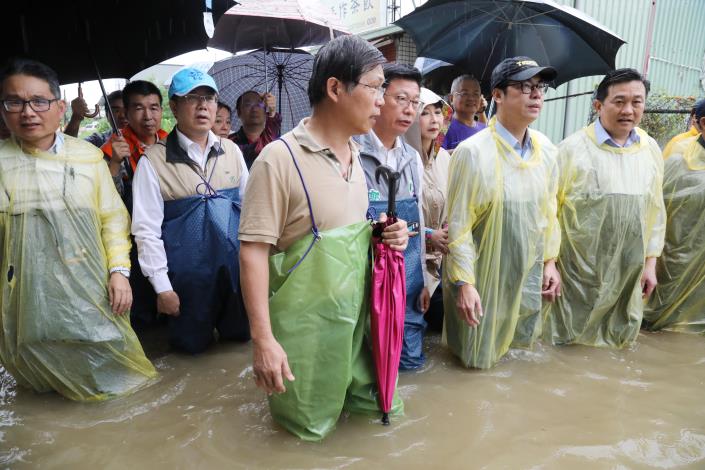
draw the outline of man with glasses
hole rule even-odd
[[[479,81],[471,75],[466,74],[458,77],[452,82],[451,89],[453,113],[453,117],[444,138],[442,147],[450,151],[456,148],[458,144],[486,127],[486,118],[484,113],[486,102],[482,95]],[[480,113],[480,119],[476,121],[475,116]]]
[[[375,375],[368,331],[371,228],[366,216],[368,205],[365,177],[358,156],[358,146],[351,140],[351,136],[367,133],[378,116],[382,104],[383,56],[376,48],[360,37],[345,35],[332,40],[322,47],[316,55],[308,88],[312,116],[301,121],[297,127],[266,147],[253,165],[240,226],[242,286],[253,337],[253,371],[256,384],[269,394],[269,403],[273,419],[290,432],[306,440],[320,440],[332,432],[343,410],[379,416]],[[381,238],[393,250],[404,251],[408,237],[405,221],[399,221],[385,228]],[[399,414],[404,406],[397,395],[391,412]]]
[[[73,400],[105,400],[134,390],[155,375],[155,370],[145,356],[126,314],[133,302],[129,282],[123,272],[129,272],[129,217],[112,183],[101,152],[93,145],[60,132],[59,127],[66,105],[60,98],[59,82],[55,72],[43,64],[27,60],[14,60],[0,74],[0,99],[2,116],[12,135],[0,143],[0,321],[0,363],[20,384],[40,392],[54,390]]]
[[[194,68],[186,68],[174,75],[168,92],[170,108],[176,119],[176,125],[168,136],[147,149],[137,165],[134,181],[134,201],[132,231],[137,244],[140,266],[157,295],[157,311],[169,317],[169,342],[175,349],[194,354],[204,351],[214,340],[214,329],[218,331],[219,340],[249,340],[249,327],[239,291],[238,245],[237,237],[241,199],[244,195],[248,172],[240,150],[231,141],[217,137],[212,131],[218,103],[217,87],[212,77]]]
[[[414,226],[415,236],[411,237],[405,255],[407,298],[403,345],[400,364],[400,370],[411,370],[420,368],[424,365],[423,340],[426,325],[424,315],[430,304],[429,291],[424,287],[423,266],[425,259],[425,244],[418,233],[423,233],[422,198],[423,162],[417,151],[402,137],[413,123],[422,105],[420,98],[421,74],[416,68],[400,64],[384,64],[385,82],[384,103],[371,131],[357,139],[361,147],[360,156],[367,182],[371,216],[375,216],[387,207],[388,196],[388,183],[384,180],[376,181],[375,172],[380,165],[400,173],[396,202],[398,216]]]
[[[663,248],[666,229],[666,213],[662,192],[664,164],[659,146],[646,132],[637,127],[643,115],[650,83],[635,69],[618,69],[607,74],[598,86],[594,102],[598,117],[593,123],[566,138],[558,147],[560,178],[558,215],[562,231],[562,242],[558,263],[563,281],[563,295],[550,309],[547,316],[546,335],[554,344],[576,344],[620,348],[630,344],[636,339],[642,322],[644,303],[657,285],[655,266]]]
[[[270,93],[261,94],[253,89],[242,94],[236,101],[236,112],[242,124],[240,129],[230,138],[238,145],[242,152],[249,169],[254,161],[266,145],[280,136],[282,118],[280,114],[276,112],[276,103],[274,95]]]
[[[449,253],[444,260],[443,287],[447,340],[450,348],[466,367],[486,369],[495,365],[511,347],[530,348],[541,331],[541,296],[550,301],[560,294],[560,279],[555,264],[560,242],[560,233],[556,216],[556,194],[558,183],[558,168],[555,158],[556,149],[547,137],[528,126],[539,117],[548,82],[558,75],[552,67],[539,65],[530,58],[521,56],[506,59],[496,66],[491,75],[492,96],[497,106],[497,114],[490,121],[487,128],[464,141],[456,148],[450,165],[448,195]]]

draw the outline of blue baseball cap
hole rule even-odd
[[[196,88],[203,86],[209,87],[216,93],[218,93],[217,85],[212,77],[198,69],[189,67],[178,71],[172,78],[168,93],[168,97],[171,99],[174,95],[179,96],[183,96],[189,93]]]

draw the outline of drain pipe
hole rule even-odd
[[[651,0],[651,8],[649,16],[645,52],[643,64],[642,69],[642,74],[646,79],[648,75],[648,71],[650,63],[651,50],[653,41],[653,36],[655,24],[656,6],[656,0]]]

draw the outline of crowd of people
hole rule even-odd
[[[308,90],[312,114],[280,138],[281,119],[273,95],[250,90],[238,98],[234,108],[243,126],[232,134],[232,107],[219,101],[217,84],[207,73],[185,67],[173,76],[167,98],[177,124],[168,134],[162,127],[162,94],[152,82],[134,81],[107,96],[115,131],[77,139],[81,118],[89,112],[82,97],[71,103],[73,117],[64,131],[59,127],[67,105],[60,99],[59,78],[47,65],[24,59],[13,60],[0,73],[0,111],[7,129],[0,142],[0,363],[21,385],[39,391],[54,390],[73,400],[105,400],[137,390],[157,375],[134,331],[164,327],[172,349],[190,354],[201,353],[218,341],[252,342],[254,380],[268,395],[272,417],[287,430],[305,440],[321,440],[333,430],[341,412],[378,413],[374,365],[368,339],[371,221],[385,222],[388,199],[396,197],[397,222],[386,224],[380,239],[405,257],[406,284],[405,315],[400,370],[424,370],[424,332],[444,329],[448,347],[465,367],[487,369],[497,364],[510,348],[530,348],[540,339],[552,345],[576,344],[620,348],[635,341],[641,327],[705,333],[705,251],[702,209],[705,199],[705,100],[693,107],[691,131],[673,139],[666,152],[640,127],[650,83],[634,68],[608,72],[594,94],[597,119],[556,145],[530,126],[541,114],[545,90],[559,72],[528,57],[508,57],[493,69],[490,86],[497,113],[488,120],[478,80],[465,74],[453,81],[449,101],[422,86],[421,72],[407,65],[387,63],[378,49],[355,35],[330,40],[316,55]],[[374,177],[380,165],[400,174],[396,195]],[[392,415],[404,412],[401,398],[395,394]],[[445,117],[452,108],[452,119],[445,133]]]

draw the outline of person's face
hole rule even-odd
[[[128,121],[126,112],[122,98],[116,99],[110,102],[110,106],[116,121],[118,129],[121,129],[128,125]]]
[[[2,100],[50,100],[49,109],[45,111],[35,111],[30,103],[25,103],[21,111],[15,112],[8,112],[4,106],[0,107],[4,119],[8,129],[25,145],[42,150],[48,150],[54,142],[55,131],[59,128],[61,119],[66,109],[66,105],[62,100],[58,100],[51,92],[48,82],[39,78],[20,74],[8,76],[2,83]]]
[[[433,104],[424,107],[419,116],[419,124],[422,140],[433,140],[438,137],[444,118],[442,108]]]
[[[215,123],[212,129],[214,133],[220,137],[225,138],[229,136],[231,129],[231,116],[229,111],[225,108],[222,107],[217,109],[215,120]]]
[[[189,138],[206,134],[213,128],[215,122],[217,107],[217,95],[210,87],[202,86],[193,90],[183,97],[176,97],[170,101],[170,106],[175,117],[180,131]],[[198,97],[203,97],[208,99],[196,98]]]
[[[615,84],[608,87],[608,92],[604,102],[595,101],[595,108],[597,111],[602,125],[612,137],[625,138],[640,122],[644,112],[646,97],[646,90],[644,84],[638,80],[628,82]]]
[[[418,84],[414,80],[400,79],[394,79],[387,86],[384,96],[384,104],[380,111],[380,115],[374,128],[386,133],[390,133],[399,136],[405,133],[414,121],[418,108],[420,89]]]
[[[250,92],[243,95],[238,112],[238,116],[245,127],[247,126],[263,125],[266,121],[266,117],[265,104],[261,96],[255,92]]]
[[[380,115],[380,109],[384,102],[380,87],[384,84],[383,66],[379,65],[369,71],[361,75],[356,84],[352,84],[348,87],[338,80],[336,84],[336,106],[340,111],[340,120],[345,123],[352,135],[366,134],[372,129]]]
[[[539,76],[534,76],[533,78],[520,82],[511,82],[504,91],[497,89],[493,90],[493,97],[498,106],[498,112],[506,122],[511,122],[523,126],[527,126],[538,118],[543,105],[544,95],[543,88],[536,86],[543,83]],[[522,88],[530,89],[529,93],[524,93]]]
[[[129,97],[129,105],[126,111],[127,121],[129,125],[132,129],[142,141],[146,141],[155,135],[161,126],[162,115],[163,111],[160,102],[160,97],[154,94],[146,95],[142,95],[136,94]]]
[[[463,80],[458,90],[452,95],[452,103],[454,110],[458,115],[469,118],[476,114],[481,105],[481,91],[479,83],[474,80]]]

